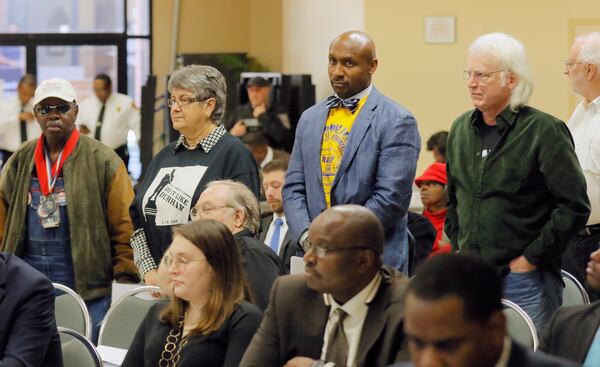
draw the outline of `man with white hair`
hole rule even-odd
[[[591,209],[586,194],[585,180],[575,154],[573,143],[566,125],[557,118],[526,105],[533,89],[533,82],[528,68],[523,45],[513,37],[500,33],[482,35],[472,43],[469,49],[465,77],[474,109],[463,114],[454,121],[447,143],[447,161],[449,205],[444,226],[454,250],[473,253],[491,262],[504,277],[504,297],[518,304],[531,316],[537,328],[541,330],[553,311],[561,305],[563,284],[560,277],[561,258],[569,239],[585,225]]]
[[[192,220],[207,219],[216,220],[226,225],[234,236],[240,252],[245,275],[248,281],[254,304],[263,310],[268,306],[269,292],[274,281],[278,276],[285,273],[282,263],[278,256],[270,247],[266,246],[260,241],[256,237],[260,223],[260,214],[258,200],[252,191],[242,183],[230,180],[218,180],[208,183],[206,188],[201,194],[195,206],[191,211]]]
[[[568,247],[563,260],[563,268],[577,277],[581,282],[585,282],[586,272],[586,265],[592,252],[598,249],[600,241],[600,33],[596,32],[577,37],[572,46],[565,64],[565,73],[574,92],[585,98],[577,107],[567,124],[573,136],[575,144],[575,150],[585,177],[587,185],[587,192],[591,205],[591,214],[585,227],[579,231]],[[597,300],[600,296],[600,292],[588,289],[591,298]]]

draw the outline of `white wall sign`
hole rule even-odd
[[[455,43],[455,16],[429,16],[425,18],[424,30],[425,32],[425,43]]]

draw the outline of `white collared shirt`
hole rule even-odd
[[[369,303],[373,300],[379,289],[382,279],[381,273],[378,272],[371,282],[358,293],[344,304],[340,306],[330,294],[324,294],[324,301],[326,305],[330,306],[329,317],[326,326],[323,341],[323,346],[321,356],[321,360],[325,360],[330,335],[336,325],[338,318],[335,312],[336,308],[342,308],[348,315],[344,318],[343,325],[349,349],[348,352],[347,366],[354,366],[359,343],[363,327],[369,308]]]
[[[267,146],[267,153],[265,157],[260,163],[260,168],[263,169],[267,164],[273,160],[274,154],[273,149],[269,146]]]
[[[127,135],[131,128],[134,132],[138,141],[140,138],[140,112],[135,106],[133,99],[126,95],[118,93],[111,93],[105,104],[106,104],[101,130],[100,141],[111,148],[115,149],[127,144]],[[95,137],[96,125],[102,105],[102,102],[94,95],[82,101],[79,105],[79,113],[76,122],[77,126],[84,125],[90,130],[89,137]]]
[[[282,255],[282,246],[283,240],[289,228],[287,224],[286,218],[284,214],[280,217],[277,216],[277,214],[273,213],[273,217],[268,230],[265,237],[264,243],[270,247],[271,239],[272,238],[275,226],[275,222],[276,218],[282,219],[282,224],[280,230],[280,234],[278,246],[278,255]]]
[[[587,103],[584,101],[579,104],[573,113],[567,124],[573,137],[575,144],[575,150],[586,180],[587,188],[587,192],[591,205],[591,213],[588,220],[587,225],[600,224],[600,96],[593,101]]]
[[[17,95],[0,102],[0,149],[3,149],[12,152],[16,151],[21,144],[21,130],[19,116],[22,106],[21,102]],[[27,136],[27,140],[30,140],[39,138],[41,134],[41,129],[37,121],[34,119],[31,121],[27,121],[26,126]],[[33,97],[24,106],[23,111],[33,113]]]

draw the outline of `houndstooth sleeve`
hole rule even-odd
[[[151,254],[146,237],[145,233],[142,227],[133,232],[130,242],[133,249],[134,262],[138,269],[140,273],[142,279],[144,279],[144,275],[149,271],[150,271],[158,268]]]

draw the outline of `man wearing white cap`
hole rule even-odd
[[[7,162],[0,178],[0,236],[2,240],[0,247],[3,251],[14,253],[44,274],[53,282],[61,283],[76,290],[86,302],[95,327],[95,333],[110,303],[111,280],[126,281],[135,280],[137,276],[129,240],[133,230],[128,209],[133,197],[133,191],[124,164],[114,151],[94,139],[79,135],[75,126],[78,110],[75,90],[68,81],[61,79],[49,79],[42,82],[34,92],[34,113],[42,131],[42,138],[22,144]]]

